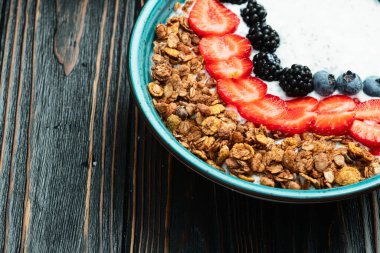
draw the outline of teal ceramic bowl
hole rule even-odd
[[[156,111],[146,85],[150,82],[151,57],[153,48],[152,44],[154,37],[154,29],[157,24],[164,23],[172,11],[172,8],[177,0],[149,0],[145,5],[138,18],[131,36],[129,48],[129,65],[130,81],[137,105],[145,117],[152,131],[164,146],[177,158],[194,171],[214,182],[235,191],[254,197],[273,201],[299,203],[322,202],[334,201],[353,197],[359,194],[373,190],[379,187],[380,183],[380,175],[353,185],[337,188],[322,190],[316,190],[300,191],[272,188],[250,183],[219,171],[210,166],[192,154],[181,145],[169,132]]]

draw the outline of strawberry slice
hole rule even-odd
[[[251,44],[249,40],[241,36],[233,34],[229,34],[222,36],[212,36],[206,37],[201,40],[199,45],[199,49],[206,62],[217,61],[222,61],[227,60],[232,57],[247,58],[250,56],[251,50]]]
[[[282,132],[290,134],[299,134],[305,132],[309,130],[311,125],[314,123],[316,116],[315,110],[318,104],[318,100],[314,98],[310,97],[300,98],[286,101],[287,111],[286,113],[278,117],[274,120],[277,125],[275,126],[276,130],[282,131]]]
[[[286,106],[286,102],[276,96],[270,95],[266,95],[263,99],[255,101],[256,102],[241,105],[238,109],[241,115],[248,120],[256,124],[261,124],[266,126],[270,130],[277,130],[281,131],[285,133],[293,134],[297,134],[302,133],[309,130],[310,126],[314,121],[316,114],[312,112],[309,112],[301,110],[289,110]]]
[[[380,125],[375,123],[371,124],[371,123],[355,120],[350,130],[350,134],[354,139],[363,144],[370,147],[375,148],[379,148],[380,146]]]
[[[190,26],[199,36],[214,35],[222,35],[234,32],[237,28],[240,22],[238,16],[228,9],[222,5],[219,1],[215,0],[197,0],[189,16],[188,22]]]
[[[207,71],[213,78],[218,79],[227,79],[232,78],[237,79],[247,77],[251,74],[253,67],[253,63],[247,58],[242,59],[242,58],[233,57],[226,61],[215,62],[207,64],[206,65],[206,69]]]
[[[218,80],[217,88],[220,96],[227,104],[232,104],[237,106],[242,104],[251,102],[260,99],[264,97],[267,91],[267,86],[264,82],[259,79],[252,77],[241,79],[222,79]]]
[[[380,123],[380,99],[374,99],[358,104],[356,108],[356,119],[365,120],[371,120]]]
[[[256,124],[261,124],[266,126],[270,130],[277,130],[278,122],[277,118],[287,113],[286,102],[276,96],[270,95],[266,95],[264,98],[251,103],[238,105],[238,110],[242,117]]]
[[[343,135],[347,133],[351,126],[354,120],[355,114],[356,103],[352,98],[342,95],[336,95],[324,99],[320,101],[317,107],[316,112],[318,113],[314,124],[312,128],[315,133],[323,135]]]
[[[313,131],[318,134],[325,135],[342,135],[346,134],[352,124],[354,120],[355,114],[355,112],[332,112],[330,113],[326,113],[318,114],[312,127]]]
[[[352,98],[342,95],[336,95],[324,99],[320,101],[318,106],[317,108],[317,112],[322,113],[345,112],[347,112],[355,110],[356,106],[356,104]]]
[[[311,112],[315,111],[318,104],[318,100],[312,97],[305,97],[296,99],[286,101],[287,106],[289,109],[290,110],[300,110],[304,111]]]
[[[354,121],[356,104],[354,100],[348,96],[340,95],[336,95],[324,99],[320,101],[316,109],[317,115],[315,122],[312,127],[313,131],[318,134],[325,135],[342,135],[346,134]]]
[[[378,156],[380,156],[380,147],[376,148],[372,148],[370,151],[373,155]]]
[[[305,132],[309,130],[311,125],[313,124],[316,116],[316,113],[302,110],[288,110],[286,114],[282,115],[275,120],[275,125],[276,129],[282,132],[290,134],[300,134]]]

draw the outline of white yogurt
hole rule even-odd
[[[267,22],[280,34],[281,44],[276,53],[282,62],[282,66],[289,67],[294,63],[308,66],[313,73],[321,70],[325,70],[337,76],[348,70],[355,72],[363,79],[371,75],[380,75],[380,32],[380,5],[377,0],[316,0],[312,1],[298,0],[260,0],[259,2],[268,11]],[[235,33],[244,37],[248,34],[249,28],[240,17],[240,10],[246,7],[247,3],[239,5],[224,3],[226,7],[235,13],[240,19],[239,27]],[[276,82],[266,82],[268,86],[268,94],[276,95],[285,100],[290,99]],[[229,105],[226,109],[236,112],[239,116],[238,121],[243,124],[246,122],[234,106]],[[362,91],[354,97],[362,101],[372,99]],[[314,91],[308,95],[319,100],[323,98]],[[253,174],[254,184],[260,184],[260,177]],[[172,15],[180,16],[184,14],[180,9]],[[226,173],[230,174],[225,162],[222,166]],[[295,175],[302,183],[306,180],[302,177]],[[258,52],[253,50],[251,57]],[[311,185],[309,189],[316,189]],[[283,141],[279,139],[278,144]]]
[[[267,11],[267,23],[273,27],[279,34],[282,43],[276,52],[284,67],[289,67],[293,64],[300,64],[308,66],[313,73],[323,69],[337,76],[349,70],[356,72],[363,80],[370,75],[380,75],[380,3],[376,0],[308,0],[259,0],[259,2]],[[248,34],[249,28],[242,19],[240,15],[241,9],[245,8],[247,4],[237,5],[226,3],[223,4],[240,18],[240,25],[235,33],[244,37]],[[268,86],[268,94],[273,94],[285,100],[293,99],[286,95],[277,82],[266,82]],[[353,97],[363,102],[374,98],[367,95],[362,91]],[[324,98],[314,91],[308,95],[319,100]],[[240,118],[240,122],[244,123],[246,119]],[[253,50],[251,57],[258,52]],[[239,114],[234,107],[230,108]],[[334,95],[340,93],[336,91]]]
[[[376,0],[308,0],[260,0],[258,1],[267,11],[267,23],[273,27],[280,35],[281,43],[276,52],[284,67],[289,67],[293,64],[300,64],[308,66],[313,73],[323,69],[337,76],[348,70],[355,72],[363,79],[371,75],[380,75],[380,3]],[[268,92],[284,99],[289,99],[276,82],[268,82]],[[236,5],[226,3],[224,5],[240,17],[240,11],[248,4]],[[246,36],[249,28],[242,19],[236,33],[242,36]],[[368,96],[361,91],[356,97],[362,102],[374,98]],[[316,92],[312,92],[310,96],[320,99],[322,98]]]

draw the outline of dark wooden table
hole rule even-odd
[[[374,192],[355,199],[337,203],[306,205],[276,204],[246,197],[214,184],[187,169],[169,154],[153,137],[133,103],[128,82],[127,47],[131,29],[144,2],[129,0],[76,0],[0,0],[1,61],[0,110],[0,252],[211,252],[379,252],[380,244],[379,225],[379,192]]]

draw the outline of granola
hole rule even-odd
[[[216,80],[207,76],[205,71],[203,59],[198,50],[199,38],[189,27],[186,17],[172,17],[164,24],[159,24],[156,28],[156,39],[154,43],[153,65],[151,70],[153,81],[147,85],[156,109],[172,133],[182,145],[208,164],[221,171],[226,172],[241,179],[271,187],[278,187],[297,190],[315,188],[328,188],[356,183],[380,173],[380,161],[365,148],[347,137],[335,136],[320,136],[312,133],[290,136],[268,131],[264,126],[256,126],[250,122],[242,121],[239,114],[222,102],[216,91]],[[194,1],[188,0],[183,6],[176,4],[175,9],[186,13]]]

